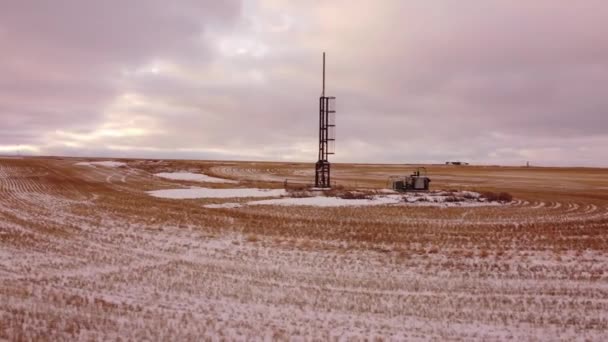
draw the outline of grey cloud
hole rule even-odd
[[[43,52],[46,59],[63,59],[84,64],[107,64],[112,62],[120,64],[129,62],[133,59],[149,58],[159,54],[163,55],[179,53],[197,46],[197,39],[204,33],[205,25],[212,22],[224,25],[237,20],[241,4],[237,1],[186,1],[172,2],[151,0],[120,1],[116,0],[100,1],[61,0],[57,1],[26,1],[12,1],[4,6],[0,19],[4,37],[15,38],[16,45]]]
[[[144,154],[206,156],[246,159],[248,152],[253,158],[290,156],[303,160],[315,160],[317,100],[320,92],[320,52],[328,50],[328,92],[338,97],[338,153],[335,160],[366,162],[408,162],[456,159],[493,163],[521,163],[528,158],[538,158],[538,163],[562,164],[601,164],[605,153],[597,146],[608,142],[608,100],[603,93],[608,85],[608,46],[605,42],[608,4],[595,0],[567,4],[546,0],[523,3],[503,0],[493,1],[323,1],[303,3],[261,0],[242,3],[182,1],[106,2],[59,1],[42,6],[33,2],[16,2],[0,15],[0,46],[12,51],[2,69],[13,74],[0,83],[0,115],[15,123],[8,126],[26,133],[0,136],[0,144],[26,141],[42,129],[62,129],[72,132],[93,132],[108,119],[101,112],[127,91],[153,102],[124,113],[155,128],[143,135],[101,138],[94,143],[107,148],[70,150],[65,153]],[[169,61],[179,68],[179,72],[136,74],[135,69],[154,59]],[[130,146],[131,150],[112,149],[111,145]],[[59,153],[63,147],[46,148],[46,152]]]
[[[133,69],[150,60],[159,57],[184,59],[210,60],[212,54],[205,36],[207,28],[212,25],[219,27],[230,26],[239,18],[240,1],[181,1],[176,3],[163,1],[80,1],[76,0],[40,1],[4,1],[0,13],[0,49],[4,52],[0,71],[4,76],[0,83],[0,114],[5,129],[22,131],[18,139],[14,135],[4,134],[0,135],[0,144],[28,143],[45,145],[44,136],[56,130],[85,134],[102,124],[105,117],[104,109],[125,90],[119,80],[125,70]]]

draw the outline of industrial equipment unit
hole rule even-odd
[[[427,174],[426,168],[420,167],[409,176],[389,176],[389,187],[393,190],[401,192],[412,191],[429,191],[431,179],[425,175]]]

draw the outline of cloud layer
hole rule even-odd
[[[328,52],[328,92],[338,97],[338,136],[336,161],[365,162],[439,162],[454,160],[497,164],[586,165],[608,166],[608,100],[604,93],[608,86],[607,3],[593,0],[565,4],[543,0],[523,4],[504,0],[432,1],[323,1],[299,2],[276,0],[242,1],[90,1],[62,0],[47,2],[5,0],[0,11],[0,48],[3,52],[0,85],[0,153],[15,153],[149,157],[291,160],[312,161],[316,158],[317,100],[320,93],[320,52]]]

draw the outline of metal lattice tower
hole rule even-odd
[[[323,79],[322,94],[319,100],[319,151],[318,160],[315,166],[315,187],[320,188],[331,188],[331,176],[330,174],[331,166],[328,159],[329,155],[335,154],[335,97],[331,96],[325,96],[325,51],[323,54]]]

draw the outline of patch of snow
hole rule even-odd
[[[497,206],[505,204],[497,202],[488,202],[480,198],[480,194],[467,191],[453,193],[438,191],[439,192],[391,194],[374,196],[370,199],[345,199],[337,197],[326,197],[321,194],[311,197],[307,197],[297,198],[287,197],[276,199],[253,201],[246,203],[249,205],[268,205],[291,206],[306,206],[329,207],[356,206],[385,205],[399,205],[422,206],[447,207],[466,207]]]
[[[475,198],[480,198],[481,196],[481,194],[476,192],[470,191],[461,191],[457,193],[463,196],[469,196]]]
[[[90,166],[95,167],[93,166],[113,167],[117,167],[126,166],[126,163],[122,162],[112,161],[96,161],[92,162],[79,162],[74,165],[81,166]]]
[[[396,194],[397,192],[397,191],[390,189],[380,189],[376,190],[377,193],[392,194]]]
[[[220,178],[208,176],[204,174],[193,173],[189,172],[182,171],[180,172],[168,172],[158,173],[154,174],[155,176],[167,179],[176,180],[194,181],[198,182],[215,183],[238,183],[237,181]]]
[[[285,195],[287,192],[283,189],[268,189],[246,188],[233,188],[225,189],[203,188],[194,187],[186,189],[171,189],[148,191],[147,193],[152,196],[160,198],[179,199],[217,198],[262,197],[277,197]]]
[[[450,192],[444,191],[432,191],[428,192],[407,192],[403,194],[403,198],[406,203],[410,205],[423,206],[459,207],[472,207],[505,205],[505,203],[497,202],[489,202],[478,193],[477,192],[467,191]]]
[[[238,208],[242,207],[242,205],[238,203],[234,203],[226,202],[228,203],[213,204],[203,205],[203,207],[208,208]]]

